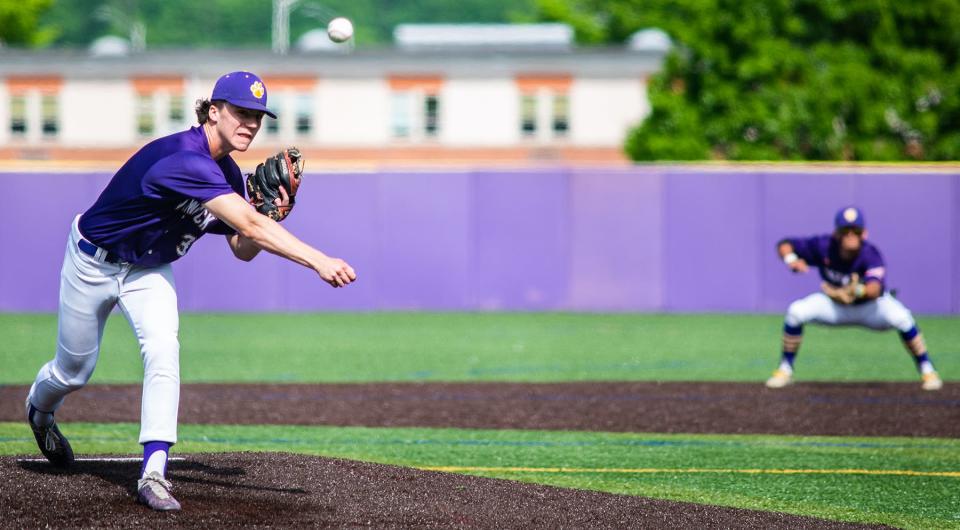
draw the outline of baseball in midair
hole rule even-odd
[[[335,42],[340,43],[349,40],[353,34],[353,25],[349,19],[342,17],[338,17],[333,19],[328,23],[327,32],[330,39]]]

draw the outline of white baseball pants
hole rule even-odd
[[[906,333],[915,326],[915,321],[910,311],[898,300],[886,292],[876,300],[856,305],[844,305],[836,303],[825,294],[817,292],[794,302],[789,306],[784,323],[795,328],[809,322],[834,326],[855,325],[863,326],[876,330],[887,330],[893,328]]]
[[[126,263],[114,264],[101,261],[81,251],[77,246],[81,236],[77,216],[74,220],[67,246],[61,274],[56,357],[41,368],[30,390],[30,400],[41,411],[53,412],[61,405],[66,395],[83,387],[91,377],[97,361],[105,323],[113,308],[118,305],[126,317],[139,343],[144,372],[141,407],[141,421],[140,442],[161,441],[176,443],[179,396],[179,356],[177,299],[171,265],[149,268],[139,268]]]

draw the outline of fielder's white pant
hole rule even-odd
[[[821,324],[838,326],[853,325],[863,326],[876,330],[887,330],[894,328],[902,332],[908,331],[915,326],[915,321],[910,311],[898,300],[886,292],[875,300],[855,305],[843,305],[835,302],[823,293],[815,293],[794,302],[789,306],[785,319],[787,325],[795,327],[811,322]]]
[[[41,411],[54,412],[62,403],[66,395],[83,387],[91,377],[97,361],[105,323],[113,307],[119,304],[139,342],[144,371],[139,442],[160,441],[176,443],[179,396],[179,356],[177,299],[171,266],[167,264],[157,267],[145,268],[102,262],[80,251],[77,244],[81,236],[77,226],[78,216],[73,222],[61,274],[57,348],[55,358],[41,368],[30,390],[31,403]]]

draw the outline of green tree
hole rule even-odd
[[[42,27],[38,24],[40,17],[53,5],[53,0],[0,0],[0,44],[4,45],[25,46],[41,46],[53,40],[56,35],[55,29],[48,27]]]
[[[960,0],[921,0],[913,3],[890,0],[584,0],[578,1],[538,0],[541,19],[566,21],[575,27],[580,43],[622,43],[637,29],[657,27],[667,31],[676,45],[650,87],[652,114],[628,134],[625,150],[635,160],[669,159],[924,160],[953,160],[960,157],[960,70],[957,65],[960,48]]]

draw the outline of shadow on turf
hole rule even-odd
[[[18,464],[23,470],[44,475],[87,475],[96,477],[125,489],[132,495],[137,496],[136,485],[140,472],[140,464],[136,462],[99,462],[77,460],[69,469],[58,468],[46,462],[38,461],[19,461]],[[207,465],[203,463],[187,461],[174,461],[169,464],[167,478],[175,482],[214,486],[242,490],[250,490],[297,494],[308,494],[303,488],[280,488],[251,485],[212,479],[207,477],[235,477],[247,475],[243,468],[234,466],[224,467]]]

